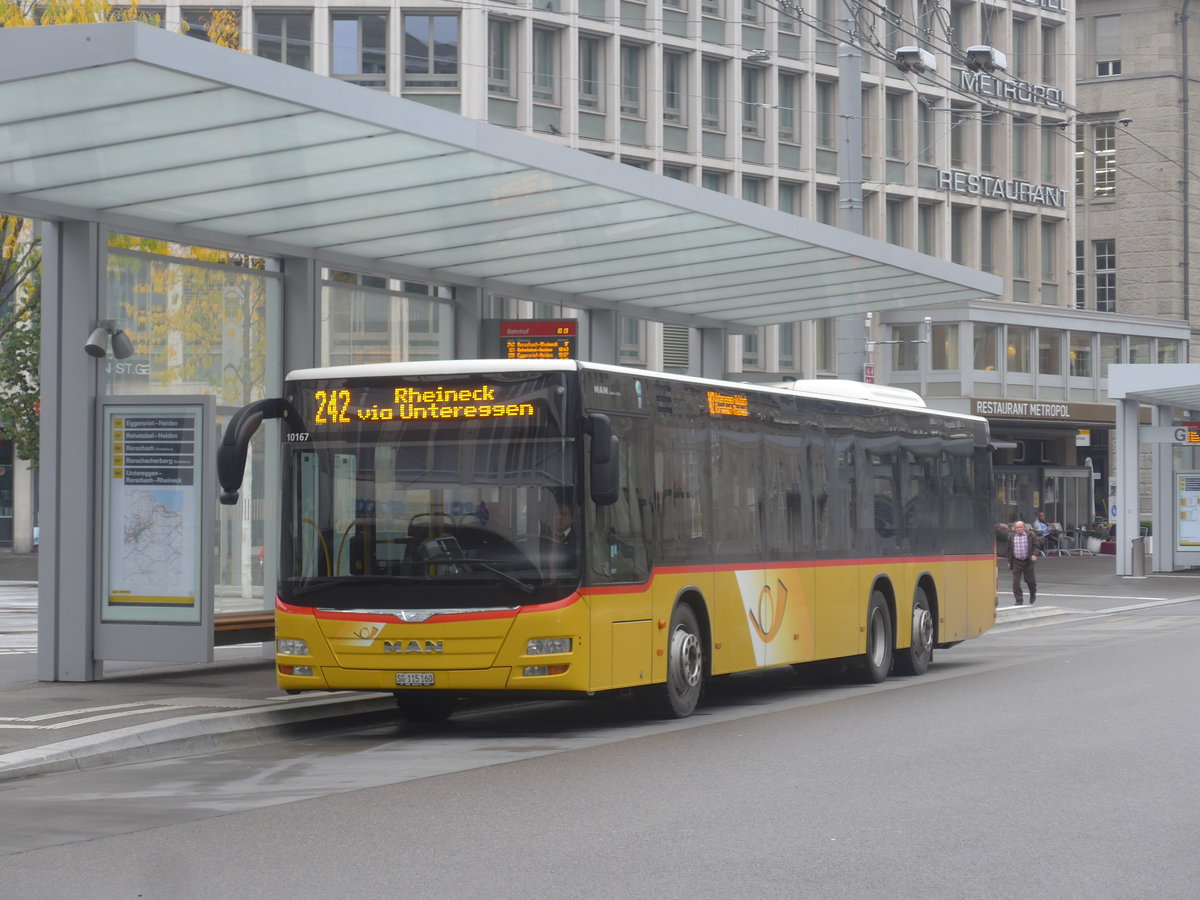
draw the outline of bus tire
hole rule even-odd
[[[695,613],[689,605],[682,603],[677,605],[672,615],[667,644],[667,678],[664,683],[647,686],[642,693],[643,705],[648,713],[660,718],[685,718],[695,710],[703,691],[704,683],[704,652],[701,631]]]
[[[457,708],[459,697],[453,693],[438,691],[403,691],[393,693],[402,720],[409,723],[431,723],[447,721]]]
[[[896,671],[904,675],[920,675],[926,672],[931,662],[934,648],[935,629],[930,604],[924,589],[917,588],[914,595],[912,613],[912,629],[910,646],[897,652],[895,663]]]
[[[860,663],[860,676],[863,683],[881,683],[888,677],[893,661],[893,634],[892,623],[885,597],[880,591],[874,590],[871,595],[867,610],[866,627],[866,647]]]

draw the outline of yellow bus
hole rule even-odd
[[[926,671],[934,651],[982,634],[994,624],[996,605],[991,460],[985,419],[930,409],[911,391],[832,381],[756,386],[573,361],[477,360],[308,369],[288,374],[283,397],[251,403],[232,417],[217,456],[223,503],[236,503],[251,436],[264,418],[281,420],[282,525],[275,621],[278,684],[289,691],[392,691],[405,717],[428,720],[450,716],[460,695],[496,691],[588,694],[634,690],[656,714],[680,718],[694,711],[707,679],[729,673],[830,660],[867,682]]]

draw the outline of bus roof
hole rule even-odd
[[[778,393],[905,410],[928,409],[919,394],[907,389],[836,379],[798,380],[781,384],[748,383],[697,377],[576,360],[541,360],[473,359],[469,360],[441,360],[350,365],[292,370],[286,376],[285,381],[464,374],[560,372],[590,370],[610,371],[635,376],[659,378],[683,382],[713,385],[727,391],[733,390]],[[987,421],[971,414],[929,408],[928,413],[970,420]]]

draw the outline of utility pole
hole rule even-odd
[[[854,14],[849,0],[842,0],[842,29],[845,36],[838,49],[838,106],[840,123],[838,164],[839,180],[839,227],[860,234],[864,232],[862,181],[862,57],[855,28]],[[863,315],[859,314],[840,316],[835,321],[837,357],[836,370],[839,378],[860,381],[864,380],[866,342],[870,335],[865,332]]]

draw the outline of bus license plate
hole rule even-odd
[[[434,673],[396,673],[396,684],[399,686],[434,686]]]

